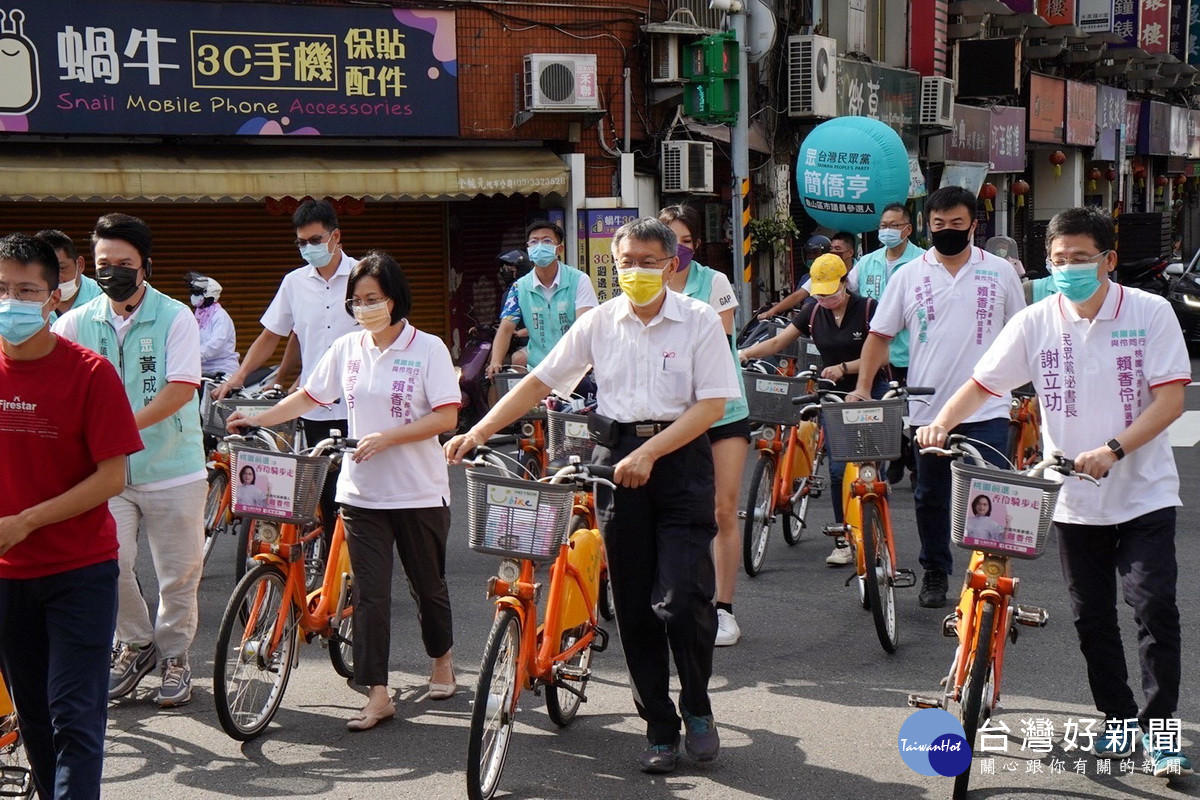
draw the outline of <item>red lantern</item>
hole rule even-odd
[[[1089,173],[1089,183],[1088,188],[1092,191],[1097,191],[1097,182],[1101,179],[1102,175],[1100,169],[1093,167]]]
[[[1062,166],[1066,160],[1066,155],[1060,150],[1056,150],[1051,153],[1049,157],[1049,161],[1054,167],[1055,177],[1061,176],[1062,170]]]
[[[1155,194],[1158,196],[1162,196],[1164,188],[1170,183],[1169,179],[1164,175],[1158,175],[1155,179]]]
[[[992,201],[997,197],[997,190],[995,185],[989,182],[982,183],[979,196],[984,202],[986,211],[990,213],[994,210]]]
[[[1117,174],[1114,168],[1111,167],[1106,170],[1104,177],[1110,184],[1116,180]]]
[[[1179,174],[1174,177],[1173,181],[1174,185],[1178,188],[1182,188],[1185,184],[1187,179],[1183,174]]]
[[[1133,169],[1133,175],[1139,187],[1144,187],[1147,173],[1145,165],[1140,163],[1136,163]]]
[[[1015,180],[1010,189],[1017,199],[1016,203],[1017,207],[1023,207],[1025,204],[1025,195],[1029,194],[1030,188],[1029,183],[1022,179]]]

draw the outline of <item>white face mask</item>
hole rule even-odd
[[[77,279],[71,281],[60,283],[58,287],[61,293],[61,301],[65,302],[71,300],[76,294],[79,288]]]

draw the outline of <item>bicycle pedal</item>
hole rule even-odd
[[[850,531],[850,526],[846,524],[832,524],[824,527],[822,531],[826,536],[839,537],[844,537],[848,535]]]
[[[947,638],[956,638],[958,634],[957,629],[957,611],[947,615],[942,621],[942,635]]]
[[[936,698],[914,694],[910,694],[907,701],[909,706],[919,708],[943,708],[943,702],[941,698]]]
[[[916,575],[912,570],[906,569],[897,569],[895,574],[891,581],[891,585],[895,588],[911,588],[915,586],[916,582]]]
[[[1045,609],[1031,606],[1017,605],[1015,613],[1015,620],[1018,624],[1033,627],[1045,627],[1048,622],[1049,614]]]
[[[564,664],[559,669],[557,675],[559,679],[565,679],[573,681],[582,681],[590,676],[592,670],[585,668],[580,668],[572,665]]]
[[[605,630],[597,625],[594,629],[595,636],[590,646],[591,650],[598,653],[603,652],[607,649],[609,642],[609,633]]]

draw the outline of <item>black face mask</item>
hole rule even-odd
[[[931,242],[940,255],[950,257],[957,256],[968,247],[971,235],[970,229],[961,230],[946,228],[938,231],[931,232],[930,236]]]
[[[96,279],[102,291],[115,302],[123,302],[133,296],[140,287],[137,281],[137,269],[104,266],[97,268]]]

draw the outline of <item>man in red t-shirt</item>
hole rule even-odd
[[[115,626],[118,576],[116,530],[106,502],[125,488],[126,456],[143,448],[126,394],[114,368],[105,358],[51,333],[46,320],[59,301],[57,258],[48,245],[23,233],[0,238],[0,652],[39,797],[99,798],[108,702],[109,654]]]

